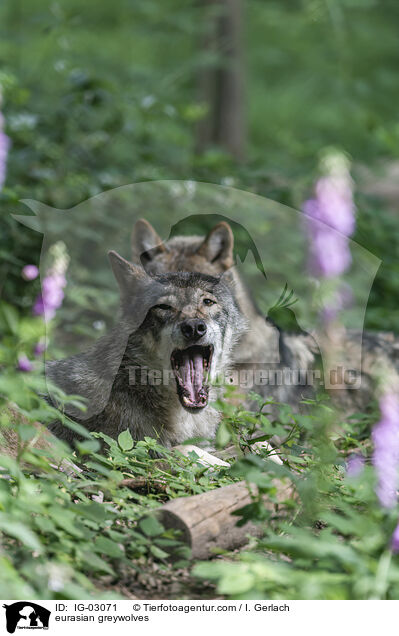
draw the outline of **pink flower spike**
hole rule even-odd
[[[6,176],[6,172],[7,160],[10,144],[10,140],[5,133],[1,130],[2,124],[2,120],[0,120],[0,191],[4,184]]]
[[[57,310],[61,307],[64,297],[64,289],[67,284],[65,273],[68,267],[69,259],[65,244],[60,241],[51,246],[49,251],[49,255],[51,263],[42,280],[41,292],[37,297],[32,308],[32,315],[41,316],[46,323],[50,322],[55,316]]]
[[[392,552],[396,554],[399,553],[399,523],[396,527],[391,540],[391,548]]]
[[[372,433],[372,438],[374,446],[373,461],[378,480],[376,492],[382,506],[386,508],[391,508],[395,506],[397,502],[398,472],[399,462],[399,401],[397,396],[393,393],[387,393],[381,397],[380,402],[381,419],[374,427]]]
[[[353,185],[349,170],[348,160],[340,153],[335,153],[328,156],[324,161],[324,175],[317,180],[314,189],[314,197],[304,202],[303,210],[306,215],[305,224],[309,242],[309,269],[314,276],[327,279],[336,277],[341,275],[350,267],[351,261],[349,238],[355,230],[355,216],[356,210],[353,198]]]
[[[20,354],[18,358],[18,362],[17,367],[18,370],[24,372],[31,372],[33,369],[33,365],[32,363],[25,354]]]
[[[44,342],[39,342],[35,345],[34,350],[34,354],[35,356],[39,356],[41,355],[45,352],[46,348],[46,346]]]
[[[363,472],[364,466],[364,457],[359,454],[352,454],[347,463],[347,477],[358,477]]]
[[[33,306],[32,311],[33,315],[40,316],[40,315],[44,315],[45,311],[45,309],[43,299],[41,294],[39,294]]]
[[[36,279],[39,274],[39,271],[36,265],[34,265],[30,264],[23,267],[22,272],[22,278],[27,281],[31,281],[35,279]]]

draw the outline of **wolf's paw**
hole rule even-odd
[[[260,442],[256,442],[252,445],[251,446],[251,450],[256,453],[257,451],[261,450],[265,450],[270,451],[268,458],[276,463],[276,464],[283,465],[283,463],[281,459],[277,454],[273,447],[271,446],[269,442],[265,441],[258,441]]]
[[[190,452],[194,452],[198,457],[195,462],[207,467],[219,466],[224,467],[228,467],[231,465],[221,459],[194,445],[179,445],[174,447],[175,450],[177,450],[184,455],[188,457]]]

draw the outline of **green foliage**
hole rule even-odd
[[[64,451],[61,455],[57,443],[44,450],[33,445],[39,433],[23,416],[25,409],[19,409],[15,404],[11,412],[3,409],[8,395],[2,391],[3,410],[0,429],[0,473],[0,533],[2,537],[1,560],[8,565],[0,573],[0,593],[11,598],[75,598],[103,596],[92,581],[107,577],[116,578],[118,570],[123,567],[140,572],[140,558],[151,556],[165,563],[171,548],[184,559],[186,552],[176,536],[166,531],[154,518],[146,516],[166,498],[200,493],[217,485],[216,477],[189,459],[177,458],[149,438],[134,445],[124,443],[131,436],[126,430],[116,441],[98,433],[89,442],[77,442],[74,455]],[[146,484],[136,493],[121,483],[123,479],[136,479],[142,475]],[[17,456],[14,460],[9,453],[7,443],[12,426],[17,443]],[[39,412],[54,419],[54,410],[37,397]],[[100,454],[96,437],[102,439],[106,450]],[[154,452],[163,457],[165,466],[159,467],[159,460],[153,458]],[[70,468],[77,463],[81,466],[81,472]],[[220,483],[232,483],[226,476]],[[163,486],[159,493],[156,487],[157,482]]]
[[[226,398],[217,404],[224,416],[216,440],[220,448],[234,444],[238,458],[227,468],[208,470],[191,459],[171,452],[149,437],[135,443],[127,429],[115,440],[102,433],[90,433],[64,416],[63,425],[75,428],[83,436],[72,451],[59,442],[40,447],[37,420],[46,423],[63,416],[40,397],[45,388],[40,361],[28,374],[15,369],[21,341],[30,356],[30,337],[37,338],[37,318],[26,319],[4,306],[2,327],[0,395],[0,522],[1,548],[0,593],[11,598],[61,598],[112,597],[118,593],[102,592],[126,570],[134,577],[145,571],[153,559],[165,573],[174,567],[188,567],[189,552],[180,539],[179,532],[165,531],[154,513],[165,500],[192,495],[245,479],[251,494],[251,502],[236,513],[238,525],[250,521],[263,525],[265,535],[252,541],[246,551],[204,564],[193,564],[193,575],[216,582],[218,593],[230,598],[396,598],[399,591],[399,558],[390,552],[390,538],[396,524],[399,510],[383,511],[376,500],[374,471],[368,465],[358,478],[346,477],[345,458],[353,452],[370,455],[370,427],[377,419],[377,412],[355,414],[337,427],[336,414],[324,399],[306,401],[307,414],[295,414],[288,405],[272,403],[253,394],[254,409],[244,411],[232,389],[226,389]],[[283,465],[270,461],[270,449],[253,450],[254,441],[277,441]],[[77,397],[58,395],[58,399],[84,407]],[[279,496],[278,483],[288,485],[285,502]],[[274,406],[275,416],[270,416],[269,407]],[[133,491],[128,485],[133,480],[136,485]]]
[[[211,474],[192,459],[174,455],[149,438],[134,444],[129,431],[122,432],[116,441],[100,433],[92,435],[48,404],[40,395],[47,393],[41,360],[36,360],[34,369],[29,374],[17,370],[18,354],[23,342],[23,351],[33,358],[32,347],[43,327],[39,319],[23,318],[4,303],[2,309],[0,356],[2,371],[0,378],[0,528],[1,543],[0,594],[3,598],[63,598],[110,597],[116,594],[102,593],[93,581],[105,584],[117,578],[121,568],[130,569],[133,575],[139,573],[148,557],[158,559],[166,570],[169,566],[167,560],[170,549],[180,560],[180,564],[186,563],[187,551],[174,534],[166,530],[149,514],[167,498],[200,493],[224,483],[231,483],[232,478]],[[60,418],[63,423],[83,436],[72,451],[56,440],[45,446],[38,444],[41,433],[37,420],[45,424]],[[85,408],[77,397],[63,395],[58,391],[56,400]],[[133,492],[122,480],[143,478],[144,484]],[[104,449],[100,453],[100,440]]]
[[[0,250],[0,449],[0,596],[10,598],[110,598],[113,593],[104,591],[126,569],[136,575],[154,558],[167,573],[169,550],[187,567],[187,555],[176,534],[165,532],[152,512],[166,499],[200,493],[244,478],[252,485],[252,501],[237,517],[238,524],[250,520],[263,525],[266,534],[241,553],[194,566],[196,576],[216,582],[219,594],[232,598],[398,598],[399,558],[390,552],[390,540],[399,511],[382,512],[374,494],[374,473],[369,465],[358,479],[345,476],[345,459],[354,451],[370,457],[370,429],[378,416],[373,407],[340,423],[327,403],[309,401],[307,415],[295,415],[287,405],[275,405],[277,416],[267,414],[268,405],[255,397],[252,411],[231,406],[230,395],[218,404],[224,416],[216,438],[219,449],[234,444],[240,458],[229,468],[211,473],[190,459],[173,455],[151,438],[135,443],[127,430],[115,441],[101,434],[92,435],[64,416],[62,422],[83,436],[72,451],[57,443],[49,448],[37,446],[37,420],[46,425],[60,415],[40,397],[47,389],[42,372],[42,359],[34,356],[34,345],[44,337],[43,320],[31,317],[31,308],[40,288],[39,280],[26,284],[19,275],[25,263],[39,264],[42,235],[19,225],[10,215],[27,213],[21,199],[35,199],[61,210],[106,190],[128,183],[159,179],[188,179],[236,186],[298,208],[309,194],[320,152],[330,144],[342,148],[353,159],[358,211],[357,241],[384,261],[370,294],[365,324],[372,329],[396,329],[398,322],[399,250],[396,211],[385,191],[374,197],[367,181],[383,165],[394,165],[399,155],[397,112],[397,5],[380,0],[294,1],[286,3],[256,1],[248,4],[245,17],[249,129],[247,162],[239,165],[217,147],[198,154],[194,138],[196,127],[208,108],[197,99],[197,75],[202,64],[215,62],[196,46],[205,28],[204,12],[197,4],[171,0],[162,3],[155,0],[84,3],[73,0],[57,3],[4,1],[1,6],[0,75],[6,131],[12,141],[6,185],[0,193],[1,219]],[[111,275],[105,264],[92,273],[82,272],[70,296],[77,308],[69,313],[68,324],[93,336],[94,326],[77,321],[81,309],[107,316],[116,294],[106,287]],[[274,511],[264,505],[263,496],[276,503],[275,478],[290,482],[296,493]],[[284,466],[271,463],[269,450],[251,453],[254,430],[260,440],[277,440]],[[97,229],[83,225],[76,230],[89,251],[102,248]],[[58,469],[63,456],[83,469],[72,475]],[[18,357],[25,354],[34,364],[32,373],[17,371]],[[234,228],[239,255],[247,244],[245,228]],[[118,222],[104,209],[96,212],[104,229]],[[276,230],[260,217],[255,239]],[[207,229],[205,220],[195,217],[189,233],[200,233]],[[126,479],[143,479],[143,488],[133,491],[121,482]],[[58,394],[60,404],[70,401],[84,410],[80,397]],[[292,328],[287,309],[281,319],[281,326]],[[367,164],[370,176],[363,177],[362,166]],[[265,264],[279,271],[278,261]]]
[[[271,598],[314,599],[395,599],[399,593],[399,559],[390,550],[390,540],[397,523],[399,507],[386,511],[381,508],[375,494],[375,475],[371,466],[366,466],[360,475],[352,477],[345,474],[343,447],[350,452],[364,450],[364,444],[356,416],[345,425],[340,436],[333,433],[332,425],[336,422],[334,412],[322,405],[312,404],[309,416],[288,415],[297,425],[295,436],[290,436],[290,445],[283,443],[285,462],[292,470],[285,472],[278,466],[273,469],[254,456],[238,460],[230,472],[258,486],[260,494],[273,501],[273,489],[272,476],[290,476],[298,496],[285,503],[292,514],[285,517],[280,513],[277,519],[262,504],[261,495],[253,499],[256,504],[238,511],[243,520],[264,520],[265,536],[252,544],[251,549],[244,551],[228,560],[196,564],[192,572],[200,578],[216,582],[219,593],[235,599]],[[297,451],[297,434],[302,441],[299,455],[300,463],[291,463]],[[371,421],[376,419],[376,413],[369,415]]]

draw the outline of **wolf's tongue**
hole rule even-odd
[[[196,351],[197,352],[184,352],[182,357],[181,372],[183,383],[183,387],[188,398],[194,403],[199,402],[201,397],[200,393],[203,388],[204,376],[203,357],[201,353]]]

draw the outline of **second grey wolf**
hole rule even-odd
[[[173,273],[151,276],[146,273],[141,266],[131,264],[114,252],[109,252],[110,261],[120,289],[121,301],[121,314],[116,326],[86,352],[47,364],[47,377],[67,394],[80,395],[87,399],[88,409],[84,415],[71,407],[65,411],[76,421],[81,422],[90,431],[102,432],[115,439],[124,429],[129,429],[134,440],[140,440],[147,436],[157,438],[160,443],[168,447],[177,445],[192,437],[212,438],[215,434],[220,414],[209,403],[216,396],[212,382],[229,367],[234,346],[246,328],[246,322],[238,307],[233,293],[222,277],[196,273]],[[58,421],[49,428],[57,436],[71,443],[75,434]],[[158,381],[149,381],[142,372],[148,369]],[[170,381],[165,381],[165,372],[169,372]]]
[[[312,370],[321,364],[320,353],[314,339],[310,334],[298,333],[287,333],[279,329],[262,315],[254,302],[248,289],[234,266],[234,236],[227,222],[220,222],[205,236],[176,236],[166,241],[162,240],[152,226],[145,219],[139,219],[134,226],[131,239],[132,261],[141,264],[149,273],[192,271],[203,272],[216,276],[224,272],[226,280],[234,292],[238,306],[248,322],[248,328],[241,336],[233,353],[233,361],[238,368],[255,369],[259,367],[275,370],[287,368],[291,370]],[[348,330],[342,343],[341,359],[346,359],[346,368],[352,369],[351,360],[355,359],[358,343],[362,340],[362,369],[355,369],[356,374],[361,376],[360,389],[338,389],[330,392],[333,401],[342,411],[349,412],[366,408],[374,397],[375,378],[384,375],[395,390],[399,390],[398,338],[392,334],[366,332],[362,334]],[[273,385],[267,384],[253,389],[265,397],[289,404],[297,410],[302,398],[313,397],[318,385]],[[265,360],[263,364],[256,363]]]

